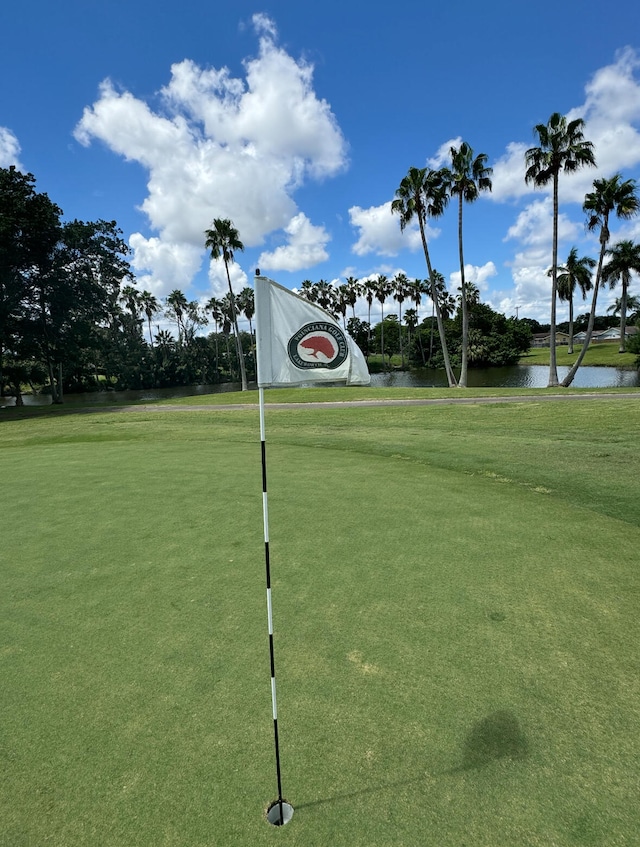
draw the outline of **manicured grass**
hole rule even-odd
[[[637,354],[629,353],[619,353],[619,341],[608,341],[591,344],[586,353],[582,365],[587,366],[607,366],[633,369],[637,368],[636,362]],[[549,365],[549,358],[550,350],[546,348],[531,348],[520,360],[519,364],[542,365]],[[567,345],[557,347],[557,364],[570,366],[574,364],[580,352],[582,344],[574,344],[574,352],[569,355]]]
[[[640,541],[640,462],[637,449],[640,400],[611,400],[450,406],[267,410],[272,579],[284,794],[296,808],[292,823],[279,830],[263,821],[263,807],[276,796],[266,625],[258,423],[255,409],[185,413],[156,412],[8,415],[0,419],[2,591],[0,595],[0,709],[0,844],[126,847],[169,845],[433,845],[438,847],[540,845],[634,844],[636,840],[640,702],[637,552]]]

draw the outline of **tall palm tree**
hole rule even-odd
[[[178,342],[182,345],[185,334],[185,327],[183,319],[185,313],[188,307],[188,302],[183,292],[178,289],[174,289],[166,298],[167,316],[171,319],[176,321],[178,329]]]
[[[492,187],[491,177],[493,169],[487,166],[488,155],[481,153],[474,158],[474,151],[466,142],[462,142],[460,148],[450,147],[451,169],[448,173],[449,190],[452,196],[457,196],[459,200],[458,211],[458,237],[461,280],[462,334],[461,361],[461,371],[458,386],[467,387],[469,320],[468,295],[465,277],[463,246],[463,203],[474,203],[482,191],[491,191]]]
[[[440,305],[440,310],[443,320],[449,320],[450,314],[447,309],[447,299],[449,296],[446,287],[444,276],[434,268],[433,273],[433,277],[435,284],[435,291],[436,297],[432,298],[432,309],[430,333],[429,361],[431,361],[433,354],[434,326],[434,322],[436,311],[436,303]]]
[[[148,322],[148,326],[150,342],[150,346],[153,346],[153,341],[151,325],[152,318],[160,311],[160,304],[156,297],[151,292],[144,290],[140,296],[140,302]]]
[[[224,263],[228,282],[230,311],[235,335],[238,359],[240,368],[242,391],[246,391],[248,387],[241,339],[238,327],[236,304],[229,273],[229,264],[234,258],[234,252],[244,250],[244,246],[239,237],[238,231],[229,219],[214,219],[211,229],[205,231],[206,238],[205,247],[210,249],[211,258],[217,260],[222,258]]]
[[[368,306],[368,319],[367,342],[367,359],[371,346],[371,309],[375,295],[375,280],[369,279],[364,281],[363,286],[363,293]]]
[[[416,309],[412,308],[406,308],[404,316],[404,322],[407,328],[407,348],[411,351],[411,344],[412,332],[414,332],[418,324],[418,314]],[[409,357],[411,357],[411,352],[409,353]]]
[[[586,292],[592,289],[591,273],[597,262],[591,258],[586,256],[579,259],[576,246],[572,248],[564,266],[557,268],[557,292],[561,301],[569,302],[569,329],[568,354],[573,354],[573,303],[576,286],[581,290],[583,301],[586,297]],[[552,268],[547,274],[552,275]]]
[[[347,308],[349,304],[349,299],[348,301],[349,293],[348,286],[345,284],[340,284],[335,290],[335,308],[338,314],[342,315],[343,322],[343,326],[346,330],[346,318]]]
[[[224,318],[222,301],[213,297],[205,304],[205,310],[210,313],[214,322],[214,327],[215,331],[214,336],[215,361],[216,369],[216,374],[219,374],[219,350],[218,337],[220,326],[222,325]]]
[[[141,293],[138,289],[131,285],[124,285],[121,290],[119,301],[129,309],[132,316],[137,322],[142,308],[141,297]]]
[[[358,280],[352,276],[346,278],[346,300],[348,304],[352,309],[353,317],[355,320],[355,306],[359,297],[362,292],[362,287]]]
[[[449,386],[454,387],[457,383],[451,366],[441,313],[435,287],[435,281],[429,253],[426,235],[426,222],[429,217],[438,217],[442,215],[448,202],[448,195],[442,173],[431,169],[411,167],[407,175],[401,181],[391,205],[391,212],[400,216],[400,226],[403,231],[415,217],[417,219],[424,253],[430,280],[432,301],[434,302],[445,367]]]
[[[603,267],[602,276],[603,283],[608,283],[611,289],[620,281],[622,285],[622,292],[620,300],[620,340],[619,353],[625,353],[625,342],[626,322],[628,306],[628,289],[632,273],[640,274],[640,244],[636,244],[630,240],[622,240],[606,251],[610,258],[609,262]]]
[[[409,281],[404,273],[399,273],[392,279],[392,286],[393,298],[399,303],[399,337],[401,361],[401,367],[404,369],[405,360],[404,355],[402,331],[402,305],[405,299],[409,297],[411,292]]]
[[[374,290],[375,298],[381,303],[381,347],[382,365],[384,370],[385,366],[384,357],[384,304],[392,289],[389,280],[385,275],[379,274],[376,281],[374,283]]]
[[[594,191],[586,194],[583,209],[587,215],[587,224],[589,231],[599,230],[600,252],[593,289],[592,302],[584,343],[576,361],[561,384],[565,387],[570,386],[590,344],[595,319],[597,296],[602,277],[604,257],[610,237],[609,220],[612,213],[622,219],[628,219],[639,213],[640,206],[635,180],[631,179],[624,181],[619,173],[608,179],[596,179],[593,183]]]
[[[559,212],[558,187],[560,172],[571,173],[585,166],[596,166],[592,143],[583,139],[584,120],[578,118],[568,122],[566,117],[556,112],[552,114],[547,123],[535,125],[534,133],[538,139],[540,146],[531,148],[525,152],[526,173],[525,181],[537,187],[546,186],[551,180],[553,188],[553,227],[551,313],[550,324],[550,358],[549,387],[558,386],[556,350],[557,253],[558,249],[558,216]]]

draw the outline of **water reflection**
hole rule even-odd
[[[548,385],[549,367],[541,365],[516,365],[483,369],[470,369],[468,373],[468,387],[544,388]],[[580,367],[571,387],[585,388],[640,387],[639,371],[609,367]],[[428,369],[419,369],[411,372],[394,371],[389,373],[372,375],[372,385],[380,387],[447,387],[445,371]],[[558,366],[558,376],[560,381],[569,373],[569,366]]]
[[[239,383],[229,383],[221,385],[207,385],[135,391],[113,391],[64,396],[65,405],[105,405],[157,400],[238,391],[241,387]],[[491,387],[542,388],[548,385],[549,366],[533,365],[518,365],[514,366],[468,370],[468,387]],[[609,367],[582,367],[578,371],[572,386],[584,388],[640,387],[639,371]],[[413,371],[372,374],[371,383],[373,387],[447,387],[444,370],[418,369]],[[52,401],[48,395],[23,395],[24,405],[48,405]],[[0,400],[0,407],[15,405],[15,399],[7,397]],[[570,369],[565,366],[558,366],[558,375],[561,381]]]

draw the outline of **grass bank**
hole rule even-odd
[[[281,831],[268,826],[261,813],[275,792],[264,592],[260,455],[255,409],[177,414],[158,412],[9,415],[0,420],[2,540],[1,647],[0,844],[127,847],[189,844],[405,845],[513,847],[517,845],[633,844],[637,833],[636,788],[640,774],[637,551],[640,540],[640,462],[637,449],[640,400],[612,400],[424,407],[267,410],[273,592],[284,793],[296,808],[292,822]]]
[[[630,353],[619,353],[619,341],[608,341],[592,344],[588,348],[583,361],[584,366],[618,367],[628,369],[637,369],[636,354]],[[531,348],[520,360],[519,364],[542,365],[549,365],[550,352],[549,348]],[[567,345],[557,347],[557,364],[570,366],[574,364],[580,352],[582,346],[575,344],[573,353],[569,355]]]

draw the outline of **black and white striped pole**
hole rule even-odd
[[[273,717],[276,767],[277,779],[278,799],[271,804],[267,810],[267,818],[270,823],[276,826],[287,824],[293,815],[293,807],[283,800],[282,792],[278,727],[274,653],[273,622],[271,591],[268,509],[266,458],[266,449],[264,411],[264,389],[259,387],[260,429],[262,469],[263,515],[265,554],[267,605],[271,679],[272,711]]]

